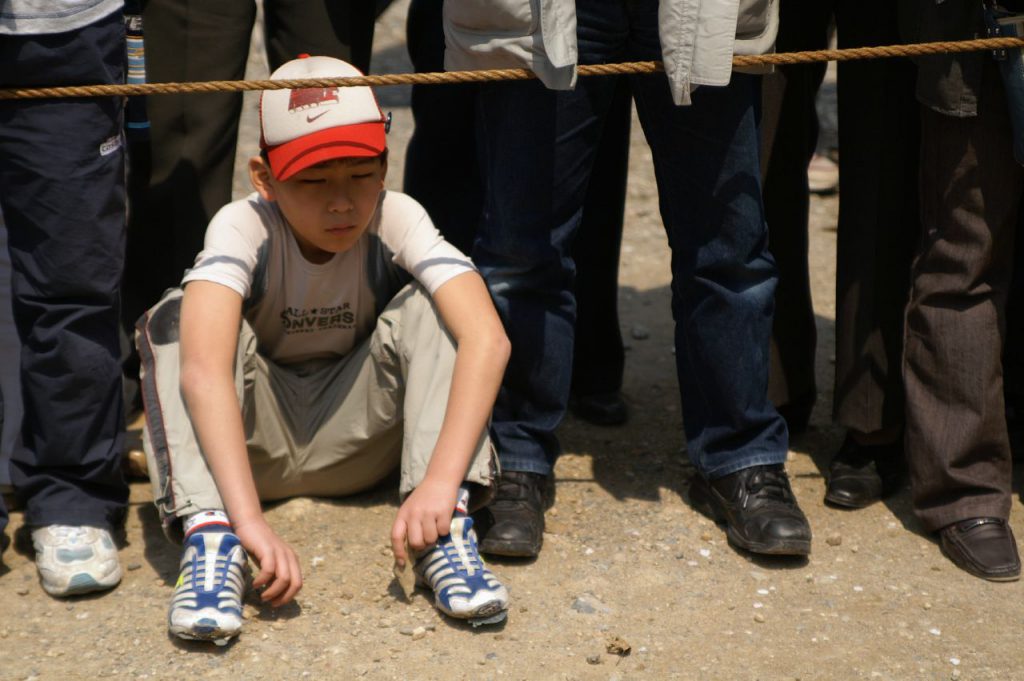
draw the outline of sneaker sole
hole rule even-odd
[[[811,551],[811,540],[780,540],[766,544],[751,541],[738,533],[727,521],[727,516],[709,496],[705,490],[699,485],[691,484],[690,491],[691,503],[695,509],[726,528],[726,536],[730,544],[736,547],[756,554],[782,556],[808,556]]]
[[[53,588],[44,582],[40,582],[45,592],[52,596],[61,597],[77,596],[112,589],[120,582],[122,573],[118,572],[102,581],[98,581],[91,575],[87,573],[74,574],[69,580],[67,586],[63,588]]]
[[[507,615],[507,604],[503,604],[501,600],[495,600],[484,603],[471,612],[459,614],[444,609],[434,600],[435,606],[438,611],[454,619],[467,620],[475,627],[484,624],[496,623],[504,620]],[[431,586],[418,574],[414,585],[418,588],[433,592]]]
[[[212,642],[219,646],[225,646],[229,641],[240,633],[239,631],[224,631],[214,620],[202,619],[191,627],[169,627],[170,633],[179,638],[187,640]]]

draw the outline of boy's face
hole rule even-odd
[[[309,167],[281,182],[275,179],[265,161],[257,156],[250,161],[250,176],[256,189],[265,200],[275,201],[290,224],[303,256],[312,263],[325,263],[335,254],[346,251],[353,247],[365,231],[376,209],[380,194],[383,190],[387,167],[386,159],[382,157],[361,158],[351,157],[331,160]]]

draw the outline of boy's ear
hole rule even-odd
[[[262,157],[257,155],[250,158],[248,167],[250,179],[253,186],[259,194],[264,200],[271,201],[275,200],[272,182],[272,175],[268,164]]]

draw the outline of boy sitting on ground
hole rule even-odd
[[[262,154],[248,163],[256,193],[224,207],[209,224],[203,250],[183,279],[183,289],[171,291],[138,322],[146,416],[144,443],[157,505],[168,534],[184,538],[184,555],[169,614],[170,631],[181,638],[224,642],[239,633],[249,552],[261,568],[252,584],[275,608],[292,600],[303,584],[296,552],[267,524],[259,502],[297,496],[341,496],[370,488],[400,466],[401,504],[390,535],[397,564],[413,559],[418,580],[433,590],[437,607],[449,616],[480,621],[499,621],[507,611],[507,591],[481,562],[468,510],[485,502],[497,471],[486,427],[511,348],[484,283],[467,257],[443,240],[420,205],[404,194],[384,190],[387,123],[369,87],[266,91],[260,100]],[[328,57],[304,57],[283,65],[272,79],[345,77],[362,75],[347,63]]]

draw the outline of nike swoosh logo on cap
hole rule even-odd
[[[325,115],[329,111],[323,111],[313,116],[307,115],[306,117],[307,123],[311,123],[315,121],[319,118]]]

